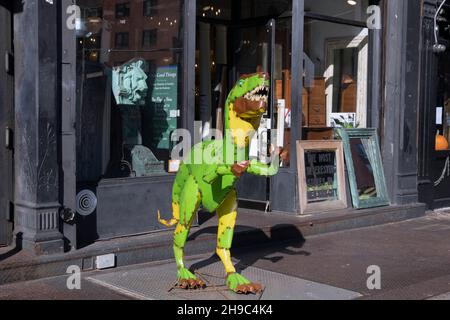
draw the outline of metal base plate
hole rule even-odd
[[[127,270],[95,275],[86,279],[90,281],[126,295],[139,299],[152,300],[229,300],[348,300],[362,297],[359,293],[278,273],[265,270],[255,267],[248,267],[240,272],[250,280],[263,285],[263,290],[260,294],[239,295],[232,292],[225,286],[225,274],[221,262],[214,262],[206,265],[205,261],[195,261],[193,265],[196,275],[205,281],[207,288],[202,290],[186,290],[174,288],[176,280],[176,264],[168,264],[156,266],[150,266],[132,270]]]

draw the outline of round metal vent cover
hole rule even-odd
[[[76,209],[79,214],[85,216],[89,215],[95,211],[97,204],[97,198],[95,194],[91,191],[86,189],[81,191],[77,194],[76,203],[77,206]]]

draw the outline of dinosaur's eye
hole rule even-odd
[[[239,86],[243,86],[244,82],[245,81],[241,80],[239,82]]]

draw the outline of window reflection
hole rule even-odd
[[[116,4],[115,17],[119,19],[122,18],[129,17],[130,15],[130,4],[131,3],[128,2],[124,3]]]
[[[358,192],[360,200],[363,200],[377,197],[377,190],[375,182],[375,178],[372,164],[374,160],[369,157],[370,148],[369,143],[370,143],[368,139],[355,138],[350,138],[350,146],[353,162],[355,172],[355,176],[357,187]]]
[[[232,4],[231,6],[232,1],[226,0],[197,0],[197,16],[200,18],[214,19],[221,20],[231,20],[231,10]]]

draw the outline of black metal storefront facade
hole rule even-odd
[[[420,64],[421,78],[420,85],[419,138],[418,142],[419,148],[419,160],[418,181],[419,197],[421,202],[426,203],[428,208],[433,209],[448,207],[450,206],[450,181],[447,167],[450,154],[448,150],[435,151],[436,134],[439,129],[442,135],[442,126],[446,124],[445,111],[443,115],[445,117],[441,120],[437,114],[438,107],[443,107],[443,95],[449,90],[448,83],[445,79],[446,75],[445,62],[449,60],[448,47],[448,37],[443,37],[443,31],[438,33],[437,44],[435,38],[435,17],[438,9],[442,2],[438,0],[424,0],[422,10],[423,16],[422,20],[421,57]],[[435,52],[432,47],[438,44],[444,44],[447,50],[443,52]],[[448,1],[446,6],[442,7],[448,18],[448,12],[450,8]],[[439,15],[437,21],[440,21]]]
[[[76,42],[72,31],[66,28],[67,9],[74,1],[65,0],[52,3],[45,1],[28,1],[16,8],[14,20],[15,74],[15,161],[14,235],[23,243],[23,247],[42,253],[59,252],[86,245],[97,239],[128,235],[159,230],[156,220],[156,210],[170,214],[170,193],[174,175],[170,174],[152,177],[101,179],[97,185],[80,185],[77,181],[77,156],[76,152],[77,128]],[[419,74],[419,53],[421,13],[421,3],[403,0],[387,1],[379,2],[383,13],[383,29],[369,31],[371,59],[368,83],[368,126],[377,128],[382,142],[382,153],[391,203],[395,205],[418,203],[417,181],[418,155],[417,121],[420,110],[418,86],[420,82]],[[196,1],[186,0],[183,7],[183,37],[181,126],[194,134],[195,106],[195,75]],[[302,106],[303,42],[304,22],[308,15],[304,10],[304,0],[293,0],[292,5],[292,77],[291,98],[293,107],[291,117],[291,141],[302,139]],[[271,210],[297,214],[299,209],[297,190],[297,167],[291,166],[281,170],[278,176],[270,181]],[[92,215],[82,216],[76,212],[76,195],[82,189],[92,189],[98,198],[97,209]],[[290,145],[291,163],[296,163],[295,142]],[[315,20],[328,20],[326,16],[314,15]]]

